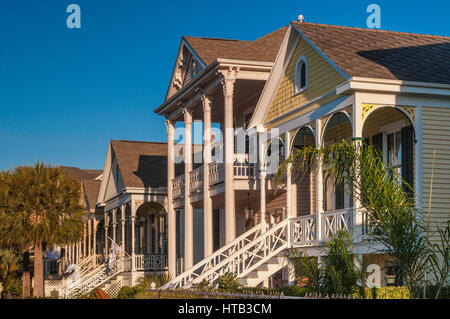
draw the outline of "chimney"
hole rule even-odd
[[[304,15],[300,14],[299,16],[298,14],[298,22],[303,23],[304,21]]]

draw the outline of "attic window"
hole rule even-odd
[[[302,56],[298,59],[295,71],[295,94],[299,93],[303,91],[307,88],[307,62],[306,57]]]

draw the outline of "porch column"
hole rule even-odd
[[[88,238],[87,249],[87,256],[91,256],[92,253],[91,248],[92,224],[92,219],[89,219],[87,225]]]
[[[108,239],[109,221],[109,216],[107,211],[105,211],[104,216],[104,222],[105,236],[104,253],[106,257],[108,254]]]
[[[316,179],[316,237],[318,241],[322,241],[322,227],[321,214],[323,211],[323,168],[321,160],[319,160],[316,170],[316,176],[315,181]],[[319,149],[322,147],[322,137],[323,133],[322,120],[317,118],[316,123],[316,148]]]
[[[173,201],[173,186],[172,181],[175,177],[174,149],[174,122],[169,120],[166,121],[168,140],[168,157],[167,161],[168,165],[167,169],[168,175],[167,187],[168,207],[168,269],[173,278],[176,276],[176,212],[174,208]]]
[[[112,238],[115,243],[116,243],[116,231],[117,221],[116,217],[117,213],[117,208],[114,208],[112,211]]]
[[[121,220],[120,218],[121,224],[121,237],[122,247],[121,247],[126,253],[126,243],[125,238],[126,238],[125,234],[126,226],[126,206],[127,205],[123,204],[121,206]]]
[[[286,177],[286,202],[287,218],[292,218],[292,177],[291,179],[292,173],[292,164],[288,164],[287,168]],[[289,131],[288,130],[285,134],[285,146],[286,158],[288,157],[291,151],[291,135]]]
[[[210,256],[213,252],[213,220],[212,216],[213,212],[212,205],[212,201],[210,196],[209,185],[209,165],[211,162],[211,97],[206,95],[202,96],[204,119],[204,143],[203,188],[203,198],[204,220],[204,257]]]
[[[190,199],[190,173],[192,170],[193,165],[192,164],[192,111],[185,106],[184,110],[185,134],[185,147],[184,151],[185,173],[185,199],[185,245],[185,271],[193,266],[193,208]]]
[[[355,100],[353,106],[352,116],[353,134],[353,140],[359,151],[362,146],[362,139],[363,141],[362,132],[362,114],[361,103],[359,99],[357,94],[355,94]],[[352,221],[353,225],[352,230],[349,229],[350,233],[353,230],[353,239],[356,241],[360,241],[362,238],[362,205],[360,199],[356,196],[354,196],[353,201],[353,219]]]
[[[131,247],[132,267],[132,271],[135,271],[135,240],[136,242],[135,235],[135,229],[136,209],[136,205],[134,201],[132,199],[131,204]]]
[[[266,226],[266,189],[265,191],[266,185],[266,172],[263,168],[263,170],[260,170],[259,174],[260,182],[260,209],[261,219],[261,223],[265,228]]]
[[[235,197],[234,184],[234,124],[233,107],[234,86],[236,78],[236,71],[230,68],[225,75],[223,80],[224,106],[224,141],[225,179],[224,183],[225,189],[225,242],[228,243],[235,239],[236,235]]]
[[[96,265],[97,259],[96,257],[97,253],[96,237],[98,222],[97,223],[94,216],[92,227],[93,225],[93,253],[95,257],[94,258],[94,265]]]

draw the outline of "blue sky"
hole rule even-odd
[[[77,166],[83,168],[103,168],[109,139],[166,141],[165,120],[152,112],[163,101],[182,35],[218,37],[253,40],[295,20],[299,13],[305,14],[305,21],[349,26],[366,27],[366,6],[373,2],[381,6],[382,29],[450,36],[450,1],[366,1],[362,0],[342,1],[256,1],[250,0],[206,1],[90,0],[0,0],[0,170],[13,168],[18,165],[30,164],[38,160],[55,165]],[[81,6],[82,29],[68,29],[66,25],[66,8],[71,2]]]

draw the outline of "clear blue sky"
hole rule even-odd
[[[382,1],[378,0],[326,1],[260,1],[245,0],[209,1],[89,0],[0,0],[0,170],[31,163],[38,160],[55,165],[66,165],[84,168],[103,168],[109,139],[166,141],[165,120],[152,112],[163,101],[182,35],[218,37],[252,40],[287,24],[303,12],[306,21],[349,26],[366,27],[367,4],[374,3],[381,5],[382,29],[450,36],[450,1]],[[82,28],[78,30],[66,28],[66,7],[73,2],[81,6],[82,13]]]

